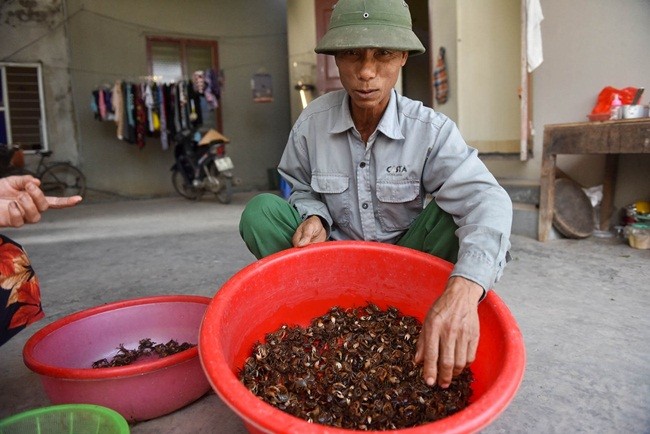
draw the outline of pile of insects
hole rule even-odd
[[[283,411],[307,421],[340,428],[360,430],[386,430],[412,427],[438,420],[461,410],[467,406],[472,392],[470,385],[473,380],[472,372],[467,368],[445,389],[438,386],[428,386],[423,379],[422,365],[414,362],[417,341],[422,325],[416,318],[402,315],[397,308],[389,307],[385,311],[371,303],[361,307],[351,308],[333,307],[324,315],[313,320],[307,328],[286,325],[266,335],[264,343],[257,342],[239,373],[241,382],[259,398]]]
[[[197,345],[185,342],[181,344],[172,339],[165,344],[154,343],[150,338],[146,338],[139,341],[139,345],[137,349],[126,349],[122,343],[117,347],[118,352],[110,361],[105,358],[93,362],[92,368],[101,368],[125,366],[132,364],[137,361],[154,356],[161,358],[172,355],[196,346]]]

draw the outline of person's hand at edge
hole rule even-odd
[[[27,223],[35,223],[40,221],[42,212],[50,208],[57,209],[69,207],[76,205],[82,200],[82,196],[60,197],[56,197],[46,196],[40,188],[40,180],[29,175],[13,176],[0,179],[0,227],[20,227]]]
[[[452,377],[459,374],[475,360],[480,331],[478,315],[478,303],[484,292],[482,287],[474,282],[459,276],[454,276],[449,279],[445,290],[428,311],[417,344],[415,359],[416,364],[424,362],[423,373],[424,379],[429,386],[433,386],[437,382],[441,387],[446,388],[451,384]]]

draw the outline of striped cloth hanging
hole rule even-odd
[[[446,68],[445,53],[445,47],[440,47],[435,69],[434,70],[434,79],[435,99],[438,104],[443,104],[447,102],[449,93],[447,72]]]

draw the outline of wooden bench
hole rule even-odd
[[[603,184],[603,195],[600,211],[600,230],[609,230],[613,209],[613,198],[616,181],[618,158],[618,154],[650,153],[650,118],[635,119],[598,122],[587,122],[545,125],[544,131],[540,187],[540,197],[538,231],[538,241],[547,241],[552,224],[555,192],[556,155],[561,154],[606,154],[606,160]]]

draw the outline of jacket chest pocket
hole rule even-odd
[[[390,231],[399,230],[406,230],[422,211],[423,207],[422,199],[420,195],[420,183],[416,180],[405,180],[397,182],[377,181],[376,190],[378,202],[377,207],[377,212],[379,220],[383,228]]]
[[[346,227],[350,225],[351,216],[349,184],[350,184],[349,177],[343,174],[313,174],[311,181],[311,188],[321,195],[335,224],[341,227]]]

